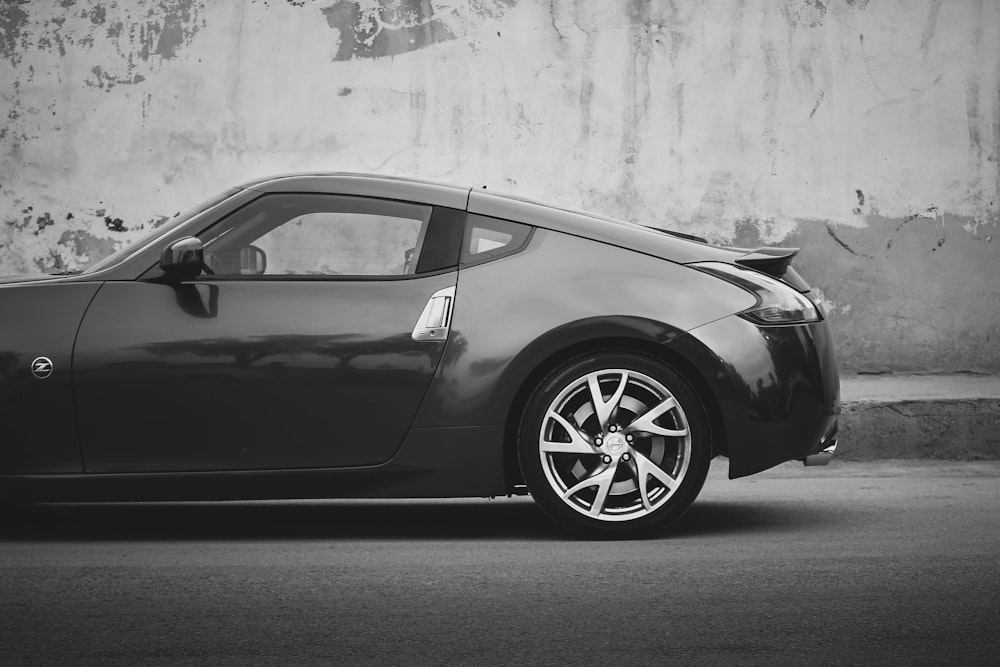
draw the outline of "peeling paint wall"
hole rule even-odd
[[[627,1],[571,0],[45,0],[0,2],[0,274],[76,268],[132,241],[186,207],[230,185],[271,173],[317,169],[370,171],[476,184],[745,245],[778,244],[803,247],[797,266],[823,292],[835,328],[842,365],[849,370],[1000,372],[1000,206],[1000,4],[992,0],[797,0]]]

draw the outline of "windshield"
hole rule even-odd
[[[148,235],[125,245],[113,253],[82,271],[83,274],[90,274],[112,266],[122,261],[139,249],[166,235],[190,220],[227,199],[240,190],[239,188],[232,188],[222,193],[218,194],[179,214],[158,227]]]

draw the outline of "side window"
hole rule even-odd
[[[256,200],[204,234],[206,266],[216,275],[311,276],[400,276],[414,273],[421,245],[431,214],[431,207],[401,202],[336,195],[308,194],[271,194]]]
[[[460,265],[464,267],[482,263],[515,253],[525,247],[533,229],[532,226],[501,219],[472,214],[467,217],[466,228],[462,246]]]

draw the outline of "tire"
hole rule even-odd
[[[661,532],[690,506],[704,485],[713,451],[706,413],[695,391],[677,372],[661,361],[635,353],[607,351],[578,357],[565,363],[547,375],[529,397],[518,431],[518,460],[525,483],[536,502],[556,523],[579,535],[592,538],[621,538],[645,536]]]

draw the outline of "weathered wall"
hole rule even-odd
[[[405,174],[490,187],[742,244],[802,245],[799,266],[827,299],[844,368],[859,370],[1000,370],[1000,263],[998,147],[1000,143],[1000,4],[994,0],[905,1],[821,0],[608,1],[600,0],[212,0],[56,0],[25,2],[3,0],[0,21],[0,152],[0,273],[79,265],[124,243],[193,202],[232,184],[274,172],[319,169]]]

